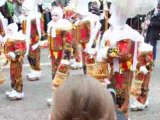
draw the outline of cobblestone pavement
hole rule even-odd
[[[7,68],[4,69],[4,73],[5,73],[7,77],[7,81],[2,85],[0,87],[0,120],[48,120],[51,109],[51,108],[47,106],[46,101],[47,98],[51,97],[52,92],[51,87],[51,74],[50,59],[47,58],[48,53],[47,50],[42,50],[42,54],[40,54],[44,57],[41,57],[42,65],[42,70],[43,72],[41,80],[33,82],[27,80],[25,75],[29,70],[28,63],[25,59],[25,65],[23,69],[23,73],[24,87],[25,98],[23,100],[15,101],[11,101],[5,97],[4,92],[10,89],[9,69]],[[160,55],[158,55],[154,70],[152,77],[152,80],[150,86],[150,90],[149,99],[150,103],[148,108],[145,111],[141,112],[131,112],[130,110],[130,116],[131,120],[160,120],[160,95],[159,97],[160,89],[160,75],[159,77],[160,69]],[[83,74],[82,73],[81,69],[77,71],[71,71],[72,75],[81,74]],[[158,48],[158,51],[160,51],[160,48]],[[132,103],[133,99],[131,99]]]

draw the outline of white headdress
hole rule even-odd
[[[37,11],[38,10],[37,5],[37,1],[35,0],[25,0],[22,5],[22,9],[26,11]]]
[[[146,14],[153,9],[154,9],[157,4],[157,0],[107,0],[112,3],[114,3],[111,6],[111,15],[110,22],[112,25],[116,25],[119,24],[124,25],[125,21],[126,23],[127,18],[133,17],[137,15],[138,14]]]
[[[88,15],[89,11],[88,10],[88,4],[90,0],[70,0],[70,1],[67,7],[73,9],[75,12],[80,14],[81,15]]]
[[[153,9],[154,9],[157,4],[158,1],[156,0],[107,0],[110,2],[116,5],[117,7],[118,5],[121,10],[122,11],[126,14],[127,14],[128,17],[132,17],[138,14],[146,14]]]

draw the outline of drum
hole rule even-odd
[[[95,61],[95,60],[94,56],[93,58],[88,58],[86,64],[87,70],[87,74],[98,80],[102,82],[104,82],[104,79],[108,77],[109,75],[108,66],[106,62],[107,61],[103,61],[99,62]]]
[[[95,65],[94,70],[93,77],[102,82],[104,82],[104,79],[109,77],[108,65],[106,65],[108,64],[104,61],[100,62],[96,62]]]
[[[69,65],[64,64],[60,64],[58,68],[55,76],[53,82],[53,88],[58,87],[58,86],[62,85],[67,78],[69,73]]]
[[[86,58],[86,63],[87,75],[92,76],[93,76],[94,72],[95,62],[95,58],[94,57],[90,58],[89,56],[87,57]]]

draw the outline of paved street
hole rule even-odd
[[[5,75],[6,73],[7,79],[6,83],[0,86],[0,120],[48,120],[51,109],[51,108],[47,106],[46,102],[46,98],[51,97],[52,92],[51,87],[51,74],[50,59],[47,58],[48,54],[47,48],[46,50],[42,50],[41,56],[42,68],[42,72],[43,72],[41,80],[33,82],[27,80],[25,75],[29,70],[28,63],[25,59],[23,71],[24,89],[25,97],[23,100],[17,101],[11,101],[5,97],[4,92],[10,89],[10,85],[9,70],[7,67],[4,70]],[[160,90],[160,74],[159,76],[160,70],[160,55],[159,55],[156,62],[156,66],[155,66],[151,83],[150,88],[149,98],[150,104],[148,108],[145,111],[141,112],[130,112],[131,120],[160,120],[160,94],[159,96]],[[77,71],[71,71],[71,74],[74,75],[78,74],[82,74],[82,73],[81,69]],[[160,53],[160,48],[158,48],[158,53]]]

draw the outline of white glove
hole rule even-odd
[[[36,50],[34,49],[38,48],[39,44],[39,42],[37,43],[36,44],[32,46],[32,50]]]
[[[15,60],[16,56],[14,52],[10,52],[9,51],[8,56],[12,58],[11,59]]]
[[[76,27],[80,22],[80,20],[77,20],[75,23]]]
[[[106,58],[107,58],[107,54],[108,48],[106,47],[103,48],[98,50],[98,52],[96,58],[97,61],[101,61]]]
[[[141,66],[140,68],[140,72],[144,72],[142,73],[147,74],[148,72],[147,68],[145,67],[147,66]]]

